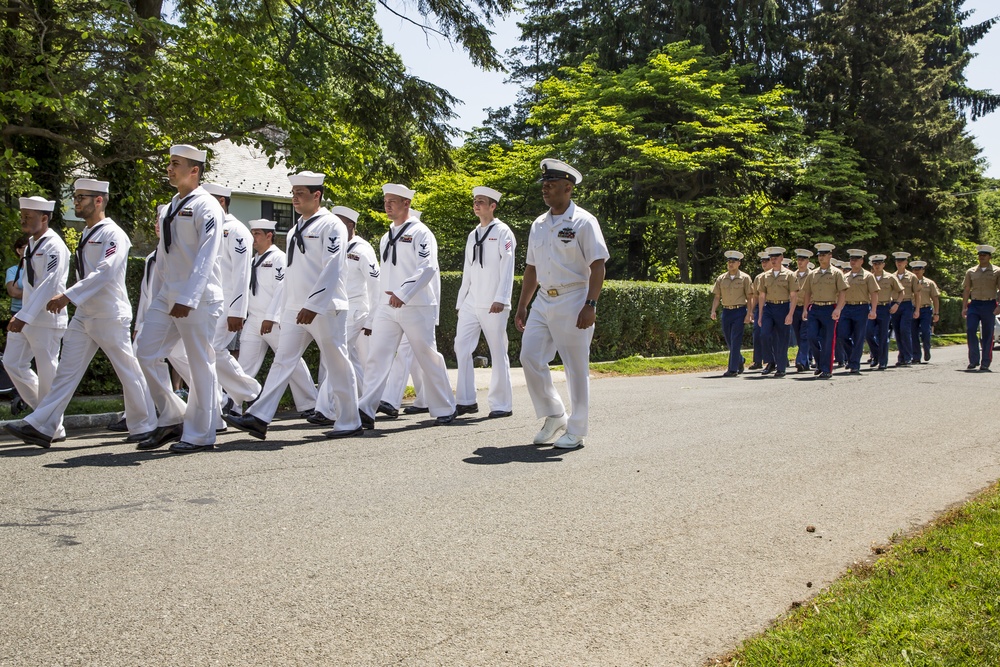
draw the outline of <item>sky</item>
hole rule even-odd
[[[464,52],[436,34],[425,35],[419,28],[398,18],[377,4],[386,40],[395,45],[410,73],[446,89],[465,103],[454,110],[458,115],[454,125],[464,132],[482,124],[486,117],[485,109],[501,107],[514,103],[519,87],[505,82],[507,75],[501,72],[484,72],[473,66]],[[974,88],[1000,92],[1000,23],[972,49],[977,55],[966,70],[968,84]],[[985,175],[1000,179],[1000,110],[969,124],[968,130],[975,138],[989,164]],[[517,44],[519,33],[516,16],[493,25],[495,47],[501,54]],[[1000,4],[995,0],[966,0],[963,9],[974,11],[969,23],[978,23],[1000,14]],[[419,22],[424,22],[415,11],[398,0],[388,0],[393,9]]]

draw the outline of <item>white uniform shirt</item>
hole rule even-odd
[[[256,277],[255,283],[256,291],[252,289],[248,290],[249,300],[249,307],[248,318],[255,321],[269,320],[273,322],[279,321],[282,307],[282,287],[286,271],[286,254],[276,246],[273,245],[261,255],[255,255],[251,264],[251,275]]]
[[[162,288],[155,293],[157,304],[169,313],[175,303],[195,308],[204,303],[216,303],[223,300],[224,294],[222,286],[220,249],[222,241],[222,225],[226,217],[218,201],[200,186],[184,199],[175,194],[169,206],[163,209],[160,219],[161,235],[157,249],[157,269]],[[168,252],[165,248],[165,218],[178,207],[177,213],[171,223],[172,243]]]
[[[84,229],[75,257],[77,262],[76,266],[77,282],[64,293],[76,306],[75,317],[104,318],[132,318],[132,311],[125,284],[128,256],[132,245],[127,233],[110,218],[105,218],[93,227]],[[82,268],[79,260],[82,256]]]
[[[480,223],[468,236],[465,252],[463,274],[456,307],[460,309],[467,300],[471,300],[471,305],[476,308],[490,308],[495,301],[510,307],[514,272],[514,253],[516,246],[516,240],[512,231],[506,224],[499,220],[494,220],[484,228]]]
[[[610,256],[599,223],[593,215],[571,202],[568,208],[562,215],[553,217],[550,211],[538,217],[532,224],[529,237],[526,262],[535,267],[539,284],[544,289],[590,281],[590,264],[601,259],[608,260]]]
[[[145,315],[155,294],[157,294],[161,286],[156,269],[157,251],[155,251],[146,256],[142,281],[140,288],[140,294],[136,310],[136,316],[133,336],[137,338],[144,322]]]
[[[347,241],[347,229],[342,221],[325,208],[321,208],[306,221],[301,216],[288,232],[286,255],[286,276],[283,287],[285,309],[300,310],[304,308],[320,314],[325,314],[348,309],[345,269],[345,261]],[[301,247],[295,239],[301,239]]]
[[[61,237],[54,231],[49,229],[36,241],[30,238],[25,256],[26,260],[31,262],[34,281],[32,285],[26,268],[23,284],[22,308],[15,316],[18,320],[36,327],[64,329],[68,323],[67,309],[63,308],[59,313],[53,314],[46,310],[47,302],[56,295],[65,293],[69,269],[69,251]]]
[[[248,294],[250,275],[250,262],[252,251],[252,236],[249,229],[241,221],[231,214],[226,214],[223,229],[223,237],[221,258],[222,264],[222,274],[225,309],[223,317],[235,317],[246,319],[248,310]]]
[[[435,290],[435,280],[439,281],[436,240],[430,229],[411,216],[403,225],[392,224],[380,242],[381,267],[378,305],[388,305],[390,297],[386,292],[391,291],[407,305],[420,306],[439,306],[439,288]],[[390,233],[395,240],[396,260],[393,264],[393,249],[390,240]]]
[[[349,306],[350,311],[362,312],[367,315],[372,311],[371,304],[376,302],[379,286],[380,266],[375,251],[369,242],[359,236],[355,236],[348,242],[346,261],[346,281]]]

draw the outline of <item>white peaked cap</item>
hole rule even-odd
[[[416,193],[416,191],[409,188],[402,184],[388,183],[382,186],[383,194],[390,194],[399,196],[405,199],[413,199]]]
[[[725,254],[726,259],[738,260],[742,260],[744,256],[741,252],[733,250],[729,251],[726,251]]]
[[[990,245],[977,245],[977,253],[987,253],[992,255],[995,251],[994,247]]]
[[[760,251],[762,252],[758,252],[758,258],[761,260],[769,259],[770,255],[765,251]]]
[[[818,243],[814,245],[816,246],[817,252],[822,253],[827,252],[831,252],[837,247],[833,244],[827,243]]]
[[[543,172],[540,181],[563,179],[568,180],[575,184],[581,183],[583,179],[582,175],[578,170],[564,162],[553,158],[546,158],[541,161],[540,166]]]
[[[19,206],[21,210],[33,210],[45,212],[54,212],[55,201],[50,201],[38,196],[26,197],[19,198]]]
[[[180,144],[171,147],[169,153],[172,156],[178,156],[199,162],[205,162],[207,158],[207,151],[202,150],[190,145]]]
[[[253,230],[274,231],[276,227],[276,221],[265,219],[257,219],[255,220],[251,220],[248,224],[249,229]]]
[[[473,188],[473,196],[484,196],[499,202],[502,196],[500,192],[494,189],[484,186],[478,186]]]
[[[868,253],[864,250],[860,249],[848,249],[847,252],[850,257],[863,257]]]
[[[886,260],[886,255],[882,254],[877,254],[869,256],[869,262],[872,263],[880,261],[883,262]]]
[[[74,190],[89,191],[103,193],[109,193],[109,183],[110,182],[83,178],[79,178],[74,183]]]
[[[231,197],[232,191],[230,188],[213,183],[204,183],[202,186],[208,193],[214,196]]]
[[[769,247],[764,250],[770,256],[784,255],[786,249],[782,247]]]
[[[796,257],[799,258],[807,259],[813,256],[813,252],[807,249],[797,248],[794,252]]]
[[[287,177],[292,186],[319,186],[323,185],[325,178],[325,174],[309,171],[303,171],[296,174],[291,174]]]
[[[910,253],[902,251],[892,252],[893,257],[898,260],[901,259],[908,259],[911,255]]]
[[[352,209],[345,206],[335,206],[331,209],[331,213],[344,217],[356,223],[359,213]]]
[[[917,260],[910,262],[911,269],[921,269],[926,268],[927,262],[922,260]]]

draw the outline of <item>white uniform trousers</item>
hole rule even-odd
[[[104,351],[112,365],[123,389],[126,422],[132,435],[151,432],[157,425],[155,409],[145,378],[134,354],[130,340],[130,318],[87,318],[78,316],[71,319],[63,339],[62,356],[51,389],[25,421],[43,434],[55,438],[64,436],[63,415],[98,348]]]
[[[159,308],[151,307],[145,316],[144,324],[136,343],[137,356],[156,406],[159,411],[158,426],[167,426],[183,423],[182,441],[191,444],[214,444],[216,438],[215,419],[218,413],[218,387],[213,340],[217,321],[223,310],[221,302],[202,303],[183,318],[175,318]],[[186,405],[173,391],[167,365],[162,361],[172,354],[178,341],[183,341],[190,374],[188,401]]]
[[[336,419],[334,431],[353,431],[361,426],[358,410],[357,382],[348,356],[346,340],[346,310],[328,314],[317,314],[310,325],[300,325],[295,322],[299,309],[287,309],[282,312],[280,325],[281,331],[277,349],[260,398],[246,412],[268,423],[273,419],[281,398],[306,348],[311,341],[315,341],[320,351],[321,363],[327,369],[335,406],[331,413],[323,413]],[[317,411],[321,408],[321,395],[317,400]]]
[[[234,358],[228,348],[236,333],[228,331],[228,317],[222,316],[217,320],[213,343],[216,354],[216,369],[219,383],[224,391],[238,403],[254,400],[261,393],[261,386],[252,375],[246,373],[238,360]]]
[[[508,351],[507,325],[510,309],[506,308],[500,313],[490,313],[489,308],[476,308],[467,300],[459,311],[454,347],[458,365],[458,378],[456,392],[457,404],[469,405],[477,403],[473,354],[478,345],[481,331],[485,337],[489,348],[492,366],[488,397],[490,411],[512,411],[513,398]]]
[[[435,322],[437,318],[437,306],[406,306],[395,308],[386,306],[379,308],[375,318],[368,362],[366,369],[366,389],[358,406],[367,414],[373,417],[379,402],[382,398],[394,360],[404,334],[412,350],[413,357],[423,374],[422,390],[432,417],[448,416],[455,412],[455,402],[443,356],[437,351],[435,336]]]
[[[407,385],[407,380],[412,377],[415,392],[414,407],[427,408],[423,387],[423,379],[419,366],[413,366],[413,353],[405,334],[397,350],[381,400],[386,402],[399,410],[403,399]]]
[[[349,308],[347,318],[347,341],[350,361],[354,367],[358,386],[359,396],[364,390],[364,368],[367,362],[370,346],[370,337],[364,335],[363,331],[365,322],[368,315],[367,311],[359,311]]]
[[[590,345],[594,332],[594,326],[581,330],[576,327],[577,319],[586,299],[587,289],[581,289],[551,298],[540,290],[533,301],[522,339],[520,358],[529,394],[538,417],[558,416],[565,413],[565,407],[552,381],[549,366],[557,350],[565,368],[571,411],[567,426],[567,433],[585,437],[588,433],[589,387],[589,361]]]
[[[248,319],[245,323],[241,336],[239,363],[247,375],[256,377],[264,359],[267,347],[276,353],[278,348],[281,332],[280,326],[276,322],[269,333],[265,335],[260,334],[261,319]],[[316,405],[317,390],[305,360],[300,358],[299,362],[291,375],[289,383],[296,409],[301,412],[314,409]]]
[[[3,365],[18,394],[24,402],[34,409],[49,391],[54,380],[58,364],[60,344],[66,329],[41,327],[25,324],[20,333],[8,333],[6,348],[3,355]],[[38,374],[31,369],[30,362],[34,357]]]

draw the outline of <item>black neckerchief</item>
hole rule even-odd
[[[354,242],[350,243],[348,247],[346,252],[349,253],[353,250],[353,248],[357,245],[358,241],[352,241]]]
[[[147,260],[145,267],[145,272],[144,279],[147,286],[150,284],[152,275],[152,270],[157,258],[157,252],[155,249],[154,252]]]
[[[394,238],[391,229],[387,232],[388,239],[386,247],[382,255],[382,259],[383,263],[386,262],[389,255],[390,247],[392,251],[392,256],[391,263],[396,266],[397,260],[396,243],[402,236],[412,223],[407,221],[402,227],[397,235]]]
[[[301,234],[308,228],[310,224],[323,214],[317,213],[299,226],[297,223],[295,230],[288,242],[287,246],[287,258],[286,267],[292,265],[296,244],[300,252],[305,253],[305,244]]]
[[[35,273],[34,268],[31,262],[32,258],[44,244],[44,237],[40,238],[36,246],[32,248],[30,242],[26,250],[24,258],[27,278],[30,285],[33,287],[35,286]]]
[[[96,225],[82,238],[77,247],[75,255],[76,265],[77,280],[82,280],[86,275],[84,268],[84,249],[87,243],[98,230],[105,225],[101,223]]]
[[[252,263],[251,268],[251,274],[249,286],[252,294],[256,296],[258,283],[257,274],[257,269],[267,256],[268,256],[272,253],[273,249],[269,248],[264,254],[259,256],[257,260]]]
[[[169,250],[172,240],[171,223],[176,216],[192,198],[197,195],[191,194],[179,202],[176,208],[169,209],[161,224],[161,233],[163,240],[166,254],[169,254]]]
[[[478,255],[480,266],[484,267],[484,253],[483,244],[487,239],[489,234],[495,226],[496,223],[492,223],[486,230],[481,239],[475,229],[474,232],[474,236],[475,240],[473,248],[473,253],[472,262],[474,263],[476,259],[478,250]]]
[[[16,285],[21,275],[24,264],[24,258],[22,257],[18,262],[16,266],[16,271],[12,282]]]

